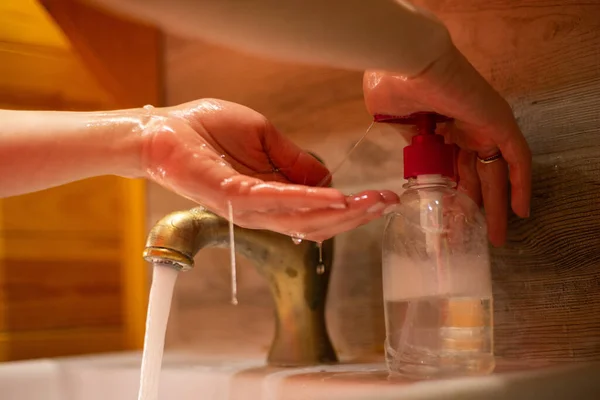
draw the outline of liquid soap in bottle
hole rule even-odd
[[[436,124],[447,119],[435,113],[419,113],[403,118],[376,116],[377,122],[416,125],[418,133],[404,150],[404,177],[407,181],[400,203],[396,210],[388,215],[383,239],[383,286],[385,310],[386,336],[385,349],[387,365],[391,376],[400,375],[415,379],[424,379],[484,375],[492,372],[495,365],[493,350],[493,307],[490,262],[485,219],[478,206],[467,196],[456,190],[456,146],[444,143],[442,135],[435,134]]]

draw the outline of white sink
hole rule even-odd
[[[244,399],[285,400],[365,400],[369,399],[428,400],[449,399],[482,400],[531,400],[562,399],[593,400],[600,399],[600,366],[582,365],[559,367],[550,367],[499,360],[497,373],[487,377],[411,383],[388,380],[383,364],[344,364],[306,368],[281,369],[265,367],[264,358],[225,359],[200,357],[176,352],[167,352],[165,357],[161,379],[160,400],[240,400]],[[121,353],[100,356],[51,359],[0,364],[0,400],[133,400],[137,398],[140,358],[140,353]]]

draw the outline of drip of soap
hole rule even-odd
[[[338,164],[337,166],[333,168],[329,174],[320,182],[315,186],[320,187],[325,186],[325,183],[329,181],[332,177],[344,164],[348,160],[350,156],[353,152],[365,139],[374,126],[375,122],[372,122],[366,130],[365,132],[359,139],[352,147],[349,151]]]
[[[319,263],[322,264],[323,262],[323,251],[322,242],[318,242],[317,244],[319,257]]]
[[[232,290],[231,295],[231,302],[234,306],[238,304],[237,291],[237,277],[236,258],[235,245],[234,232],[233,213],[233,209],[231,201],[228,201],[229,227],[230,255],[231,277],[231,286]]]
[[[317,244],[319,260],[319,264],[317,265],[316,272],[318,275],[322,275],[325,271],[325,266],[323,262],[323,251],[322,242],[318,242]]]

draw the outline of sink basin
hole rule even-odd
[[[359,400],[376,399],[423,400],[449,399],[492,400],[598,399],[600,395],[600,365],[572,365],[553,367],[519,361],[499,360],[496,374],[486,377],[416,382],[389,380],[383,364],[344,364],[285,369],[266,367],[263,358],[204,357],[178,352],[166,352],[164,361],[159,399],[194,400],[229,400],[254,399],[277,400]],[[136,352],[104,355],[17,362],[0,364],[0,390],[2,400],[131,400],[137,398],[137,394],[141,354]]]

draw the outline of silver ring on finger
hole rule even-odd
[[[489,164],[497,161],[503,158],[501,152],[498,152],[490,156],[483,158],[478,155],[477,156],[478,161],[483,164]]]

